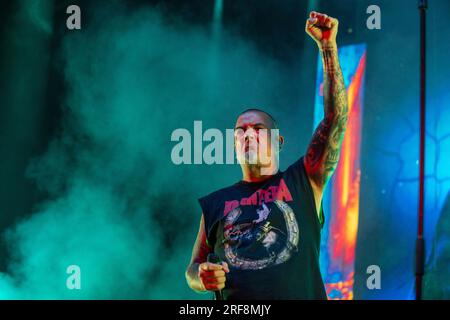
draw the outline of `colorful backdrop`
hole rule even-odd
[[[170,161],[172,131],[178,128],[193,129],[194,120],[202,120],[204,128],[232,129],[236,115],[246,107],[261,107],[275,116],[286,141],[280,162],[283,170],[305,153],[320,108],[317,47],[303,32],[309,10],[323,11],[340,19],[339,43],[341,47],[353,118],[338,172],[330,188],[322,261],[323,272],[330,298],[379,299],[412,299],[418,187],[419,18],[415,0],[375,1],[381,10],[381,30],[369,30],[366,25],[369,0],[328,1],[268,0],[227,1],[103,0],[5,0],[0,3],[0,168],[0,298],[115,299],[208,299],[189,290],[184,277],[201,214],[196,198],[240,180],[240,169],[234,165],[212,166],[204,165],[176,166]],[[425,238],[427,255],[426,298],[450,298],[450,274],[450,128],[450,63],[446,63],[450,46],[444,35],[450,34],[450,1],[432,0],[428,12],[428,68]],[[69,31],[66,27],[66,8],[75,3],[82,9],[82,30]],[[66,267],[77,263],[82,270],[82,290],[66,289]],[[381,267],[381,290],[369,290],[366,285],[369,265]]]

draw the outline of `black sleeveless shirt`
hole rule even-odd
[[[262,182],[256,183],[240,182],[199,199],[203,211],[208,245],[212,247],[221,260],[227,262],[230,268],[223,293],[224,299],[231,300],[240,299],[327,299],[319,267],[320,234],[323,223],[323,210],[318,218],[312,189],[301,158],[286,170],[277,174]]]

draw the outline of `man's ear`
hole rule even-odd
[[[279,138],[279,151],[281,151],[284,145],[284,137],[280,135]]]

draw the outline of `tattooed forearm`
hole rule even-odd
[[[324,69],[324,85],[323,89],[325,113],[326,118],[333,118],[333,116],[338,116],[336,117],[347,115],[348,111],[347,98],[343,77],[339,62],[337,48],[333,47],[321,49]]]
[[[336,168],[339,158],[340,150],[346,128],[348,116],[348,105],[346,92],[342,72],[340,66],[336,47],[330,47],[321,49],[324,69],[324,83],[323,87],[324,103],[324,118],[317,128],[309,145],[305,159],[305,166],[309,176],[315,182],[317,186],[323,187],[330,178]]]

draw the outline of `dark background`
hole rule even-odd
[[[161,64],[157,82],[142,80],[168,96],[165,103],[148,105],[146,116],[156,115],[156,124],[161,124],[161,135],[147,140],[153,144],[165,144],[170,153],[170,132],[179,127],[191,127],[194,119],[207,119],[209,127],[230,128],[237,113],[247,104],[262,104],[277,117],[289,143],[282,163],[284,167],[303,153],[312,131],[317,49],[304,32],[304,22],[310,9],[323,12],[340,19],[339,45],[366,43],[368,49],[364,104],[361,163],[362,171],[358,236],[355,271],[355,299],[408,299],[413,297],[413,261],[417,208],[419,65],[419,16],[415,1],[372,1],[356,0],[334,1],[253,1],[224,1],[221,24],[223,53],[238,43],[243,49],[222,63],[237,71],[236,75],[217,73],[215,77],[217,94],[208,97],[201,108],[189,104],[203,97],[190,97],[197,89],[188,76],[178,88],[178,78],[166,78],[164,58],[149,59],[145,65],[150,75]],[[72,297],[57,291],[53,294],[46,290],[30,273],[39,269],[39,258],[32,259],[46,244],[45,237],[34,242],[34,231],[43,232],[40,224],[33,224],[37,217],[46,215],[50,203],[66,197],[73,184],[66,182],[67,172],[79,166],[77,147],[91,143],[88,128],[85,133],[76,123],[81,120],[71,102],[82,91],[75,83],[69,50],[76,57],[85,55],[87,59],[107,59],[115,47],[100,37],[99,47],[83,47],[95,38],[92,34],[121,32],[114,21],[123,21],[141,11],[157,12],[162,26],[169,26],[172,34],[190,34],[186,39],[203,44],[210,38],[214,7],[214,1],[134,1],[2,1],[0,5],[0,151],[0,230],[4,235],[0,244],[0,268],[10,288],[4,292],[4,298],[25,297],[21,293],[31,286],[30,297]],[[183,274],[195,236],[199,214],[195,198],[239,179],[239,170],[236,166],[179,168],[168,162],[163,166],[156,166],[160,158],[167,160],[167,151],[144,158],[153,169],[135,168],[132,175],[113,187],[134,192],[134,196],[125,192],[125,198],[132,199],[141,195],[152,199],[151,204],[138,204],[151,211],[149,225],[153,229],[156,223],[158,231],[153,239],[162,244],[149,254],[150,272],[139,269],[144,278],[129,285],[125,277],[110,295],[91,287],[83,298],[187,298],[198,297],[183,284]],[[449,298],[449,226],[447,196],[450,185],[449,142],[450,65],[447,60],[450,49],[449,1],[430,1],[428,29],[428,79],[426,236],[427,244],[427,295],[436,298]],[[66,9],[69,4],[78,4],[82,10],[82,31],[70,31],[65,28]],[[380,265],[382,272],[382,290],[369,291],[366,287],[366,267],[373,264]],[[373,3],[381,7],[382,30],[366,29],[366,8]],[[67,141],[71,136],[75,142],[68,149],[56,143],[57,155],[68,155],[62,163],[48,160],[59,158],[52,153],[52,141]],[[97,86],[97,69],[87,67],[79,72]],[[172,280],[163,268],[167,261],[175,265]],[[139,179],[152,180],[145,191],[138,189]],[[168,57],[170,61],[184,61],[189,67],[192,56],[186,58]],[[57,261],[59,250],[42,251]],[[202,64],[195,60],[187,74]],[[100,113],[94,115],[94,121],[103,121]],[[176,49],[167,51],[167,55],[178,55]],[[117,279],[115,267],[111,267],[112,278]],[[159,289],[150,294],[156,281]],[[170,114],[170,120],[163,124],[166,114]],[[100,137],[91,147],[102,143]],[[135,50],[130,44],[129,56]],[[246,64],[255,66],[247,71]],[[259,59],[245,59],[253,55]]]

